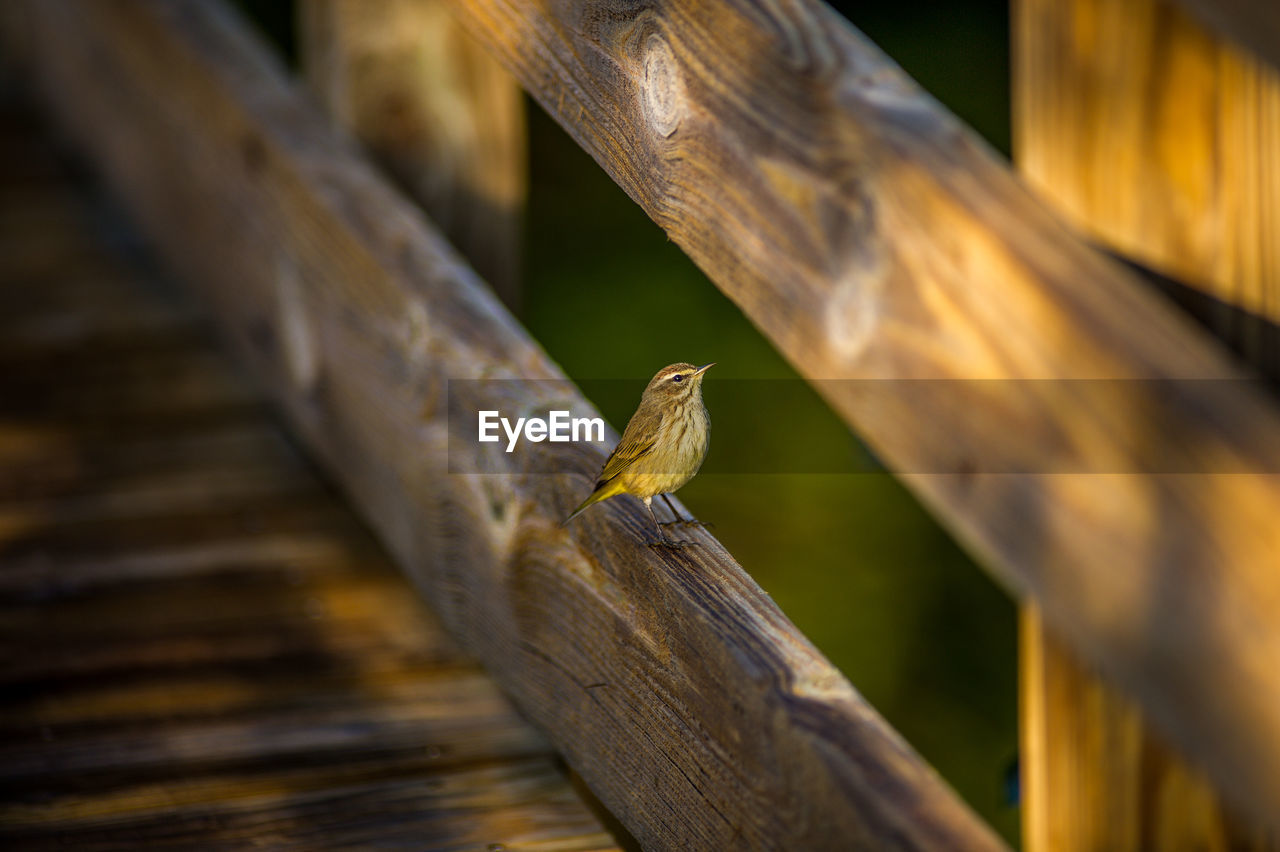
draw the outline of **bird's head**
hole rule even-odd
[[[699,390],[705,371],[714,366],[714,362],[699,367],[686,363],[679,363],[670,365],[657,372],[646,388],[644,396],[673,400],[694,396]]]

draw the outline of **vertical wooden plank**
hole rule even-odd
[[[1098,675],[1080,664],[1067,648],[1045,631],[1035,606],[1024,606],[1020,619],[1021,731],[1024,848],[1030,852],[1050,850],[1097,850],[1101,852],[1143,852],[1147,850],[1267,850],[1276,848],[1263,831],[1246,826],[1223,809],[1208,783],[1144,726],[1138,708],[1102,683]]]
[[[507,305],[514,309],[518,302],[523,214],[527,190],[527,151],[523,93],[510,75],[457,24],[440,0],[304,0],[299,5],[300,49],[304,75],[336,121],[353,131],[400,184],[423,205],[431,217]]]
[[[1209,34],[1170,0],[1014,0],[1014,145],[1018,167],[1050,203],[1091,236],[1192,287],[1200,297],[1191,303],[1212,330],[1263,371],[1280,375],[1280,81],[1274,71],[1243,51]],[[1146,729],[1134,706],[1106,688],[1042,627],[1038,611],[1027,606],[1021,622],[1021,699],[1025,846],[1029,850],[1276,849],[1277,839],[1246,827],[1225,812],[1205,781]]]

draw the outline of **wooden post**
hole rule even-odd
[[[1028,603],[1020,612],[1020,695],[1023,846],[1029,852],[1092,850],[1099,852],[1143,852],[1147,850],[1275,850],[1264,829],[1247,827],[1243,821],[1225,812],[1209,784],[1146,727],[1136,706],[1105,684],[1067,648],[1044,629],[1037,607]]]
[[[511,309],[518,307],[523,212],[527,193],[527,153],[523,93],[507,71],[457,25],[451,12],[438,0],[303,0],[299,6],[300,49],[304,75],[335,120],[355,133],[396,180],[418,200],[438,226]]]
[[[1209,296],[1193,302],[1203,321],[1255,365],[1274,376],[1280,371],[1280,79],[1273,68],[1209,33],[1170,0],[1021,0],[1015,3],[1014,102],[1015,157],[1022,172],[1061,212],[1093,237]],[[1136,707],[1100,683],[1096,673],[1044,631],[1036,608],[1023,608],[1021,638],[1024,839],[1027,850],[1274,849],[1275,842],[1225,813],[1206,782],[1145,727]]]

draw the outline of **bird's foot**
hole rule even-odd
[[[682,526],[692,526],[707,529],[715,529],[715,524],[711,522],[705,522],[692,517],[688,518],[679,517],[675,520],[662,522],[658,522],[660,527]]]

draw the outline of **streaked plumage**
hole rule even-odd
[[[607,460],[591,494],[563,523],[568,522],[591,505],[619,494],[630,494],[642,499],[656,525],[662,542],[671,545],[652,511],[651,500],[655,496],[676,491],[696,474],[706,454],[709,443],[710,422],[701,395],[701,384],[704,374],[714,363],[699,368],[687,363],[677,363],[661,369],[647,385],[638,408],[627,425],[617,446]]]

